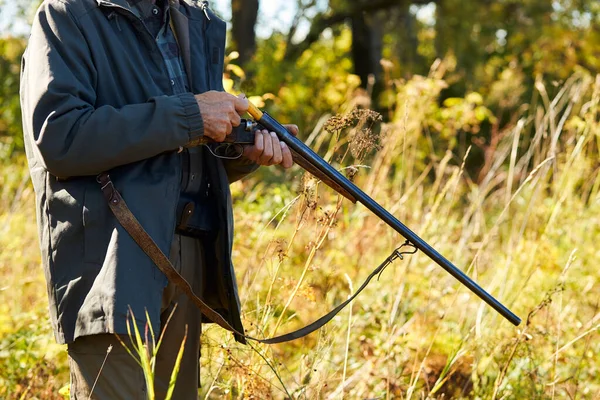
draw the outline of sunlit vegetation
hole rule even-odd
[[[240,68],[236,52],[229,50],[224,84],[231,92],[244,91],[282,121],[299,123],[303,140],[524,320],[518,328],[511,325],[420,252],[392,263],[353,304],[323,329],[303,339],[277,346],[235,344],[231,335],[213,325],[204,326],[201,398],[264,399],[410,399],[505,399],[600,398],[600,303],[599,260],[600,214],[600,76],[596,75],[598,64],[598,5],[594,2],[547,2],[530,0],[517,3],[439,0],[430,20],[418,19],[418,8],[390,12],[388,16],[415,23],[398,35],[388,20],[384,27],[380,86],[363,82],[354,71],[351,57],[353,34],[346,25],[335,25],[293,60],[286,60],[287,36],[278,33],[258,42],[254,58]],[[232,186],[236,224],[234,255],[246,329],[251,336],[266,337],[287,332],[311,322],[352,295],[369,273],[405,241],[361,206],[354,205],[295,166],[290,172],[267,168]],[[36,234],[34,200],[22,147],[18,101],[18,62],[25,43],[23,38],[0,38],[0,399],[63,399],[69,379],[65,348],[54,343],[47,315],[47,299]],[[402,40],[412,44],[410,52],[402,46]],[[341,10],[347,2],[335,2]]]

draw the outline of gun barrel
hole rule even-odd
[[[329,164],[302,142],[287,131],[285,127],[265,112],[261,112],[255,106],[250,113],[260,124],[277,134],[280,140],[284,142],[294,151],[342,188],[354,198],[400,234],[479,297],[515,326],[521,324],[521,319],[482,288],[437,251],[402,223],[389,212]]]

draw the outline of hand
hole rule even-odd
[[[290,149],[284,142],[281,142],[275,133],[265,130],[255,132],[255,144],[251,146],[245,146],[243,155],[247,158],[262,166],[279,165],[287,169],[292,167],[294,163]],[[286,128],[292,135],[297,136],[299,128],[295,125],[285,125]]]
[[[223,142],[226,136],[232,132],[232,128],[240,125],[241,121],[241,117],[248,109],[248,101],[245,95],[241,95],[237,97],[225,92],[210,91],[195,96],[204,124],[204,136],[208,137],[217,142]]]

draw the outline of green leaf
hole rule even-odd
[[[184,351],[186,341],[187,337],[187,330],[188,328],[186,324],[185,328],[185,332],[176,360],[170,379],[169,386],[165,399],[166,400],[170,400],[172,397],[180,367]]]

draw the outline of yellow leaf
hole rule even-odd
[[[228,78],[224,78],[223,80],[223,84],[225,91],[229,93],[233,93],[234,80]]]
[[[256,106],[260,108],[265,106],[265,103],[262,96],[251,96],[250,98],[249,96],[249,101],[255,105]]]
[[[443,105],[446,107],[454,107],[459,105],[463,103],[464,100],[462,98],[458,98],[454,97],[452,98],[448,98],[444,100]]]
[[[360,86],[361,80],[359,76],[354,74],[349,74],[347,77],[347,83],[351,88],[355,88],[359,86]]]
[[[231,72],[237,76],[243,79],[246,77],[245,73],[242,68],[237,65],[233,64],[228,64],[226,68],[226,70]]]
[[[58,392],[58,393],[66,399],[68,399],[70,396],[70,384],[66,384],[66,385],[60,388]]]
[[[483,98],[480,93],[474,92],[468,93],[465,99],[468,103],[479,105],[483,103]]]

